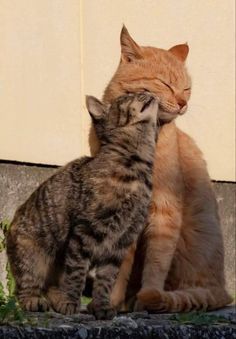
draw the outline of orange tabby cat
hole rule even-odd
[[[211,185],[205,162],[199,149],[190,137],[178,129],[172,120],[185,112],[191,89],[191,81],[184,64],[189,49],[186,44],[174,46],[169,51],[151,47],[141,47],[132,38],[124,26],[121,33],[121,59],[118,69],[106,89],[102,100],[107,103],[125,93],[146,90],[155,94],[160,100],[160,106],[165,115],[166,124],[162,127],[156,149],[156,156],[153,181],[153,195],[148,224],[137,248],[135,261],[133,266],[135,245],[131,249],[122,265],[116,286],[111,296],[113,304],[118,305],[123,301],[132,266],[133,272],[127,293],[130,296],[137,294],[136,309],[141,309],[167,311],[188,311],[192,309],[213,309],[221,307],[232,301],[225,289],[223,244],[216,202]],[[99,147],[93,128],[90,135],[90,148],[94,155]]]

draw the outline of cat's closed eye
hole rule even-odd
[[[171,90],[171,92],[173,92],[173,88],[166,82],[163,80],[159,78],[157,78],[158,82],[159,80],[160,82]]]

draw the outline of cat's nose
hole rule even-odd
[[[181,110],[184,106],[186,106],[187,105],[187,101],[183,99],[178,99],[177,102]]]

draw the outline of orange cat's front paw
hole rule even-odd
[[[134,311],[143,311],[148,309],[148,306],[146,302],[146,295],[152,293],[152,291],[151,290],[141,289],[136,296],[137,298],[137,299],[134,306]]]
[[[156,311],[160,312],[167,311],[165,298],[163,298],[163,293],[160,291],[156,289],[142,289],[138,292],[137,296],[137,300],[135,306],[135,310],[138,311],[144,310],[151,311]]]

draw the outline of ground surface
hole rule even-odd
[[[118,339],[128,338],[132,339],[159,338],[163,339],[192,338],[211,338],[232,339],[236,338],[236,322],[235,305],[218,311],[201,314],[192,313],[179,315],[171,314],[149,314],[146,312],[124,314],[116,317],[111,321],[96,321],[91,315],[85,314],[81,314],[67,317],[51,312],[44,314],[43,313],[29,314],[27,316],[31,324],[20,325],[16,323],[11,325],[0,326],[0,338],[55,338],[70,338],[91,339],[95,338],[108,339]]]

